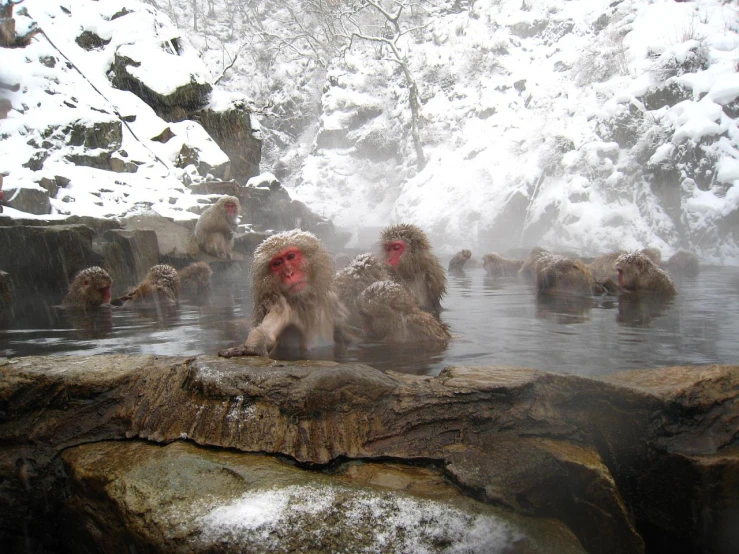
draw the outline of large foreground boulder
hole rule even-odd
[[[69,551],[115,552],[122,544],[141,552],[261,552],[270,553],[321,552],[395,552],[453,550],[475,552],[518,552],[585,553],[572,533],[560,522],[528,518],[467,498],[443,479],[438,470],[391,464],[342,464],[329,474],[299,468],[280,458],[206,449],[178,441],[165,447],[138,442],[104,442],[68,449],[61,455],[71,495],[64,507],[63,543]]]
[[[649,379],[628,375],[608,382],[523,369],[494,367],[448,368],[437,377],[384,374],[368,366],[327,362],[282,362],[260,358],[241,359],[106,356],[15,358],[0,367],[0,440],[5,446],[0,454],[0,519],[7,544],[26,535],[53,547],[61,538],[59,512],[69,513],[77,540],[101,541],[104,534],[133,537],[131,543],[161,551],[142,529],[147,526],[165,537],[183,536],[183,549],[195,548],[200,529],[184,528],[157,508],[178,497],[178,463],[155,462],[171,455],[145,445],[77,446],[108,440],[146,441],[163,444],[186,441],[213,448],[283,456],[306,468],[327,470],[349,461],[392,460],[437,468],[465,494],[520,515],[561,520],[589,552],[638,552],[663,545],[675,545],[674,552],[731,552],[738,498],[731,488],[739,463],[735,448],[738,366],[653,369]],[[233,497],[212,500],[193,492],[202,502],[196,515],[209,513],[206,506],[231,505]],[[218,551],[235,551],[243,538],[238,533],[220,541]],[[329,530],[342,522],[327,514],[325,536],[332,537]],[[161,494],[152,496],[150,472],[163,487]],[[653,498],[655,492],[665,493],[669,482],[674,492],[666,498]],[[372,539],[363,534],[351,552]],[[683,518],[685,506],[691,506],[692,520]],[[246,503],[243,510],[256,509],[264,504]],[[321,547],[331,551],[330,537]]]

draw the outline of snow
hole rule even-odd
[[[440,542],[451,542],[448,552],[477,552],[482,551],[501,552],[510,549],[523,535],[511,524],[492,515],[467,513],[444,503],[410,497],[385,495],[337,486],[299,486],[295,485],[247,494],[229,504],[216,507],[197,519],[203,537],[208,541],[257,541],[267,550],[278,547],[281,533],[287,528],[298,528],[303,534],[322,533],[322,529],[306,528],[312,521],[331,520],[348,527],[371,531],[367,546],[368,551],[382,551],[394,546],[397,551],[421,554],[436,551]],[[368,526],[367,521],[383,522],[383,525]]]
[[[212,166],[225,156],[194,122],[169,125],[132,94],[112,88],[107,73],[117,51],[144,62],[136,69],[156,91],[168,92],[184,81],[210,83],[238,53],[240,57],[211,95],[211,106],[222,107],[248,95],[265,108],[260,118],[265,140],[263,166],[279,176],[292,196],[359,237],[364,228],[409,221],[430,232],[436,251],[445,255],[470,247],[476,254],[513,247],[564,247],[592,256],[616,248],[661,247],[666,258],[678,249],[694,249],[705,263],[739,264],[739,233],[718,236],[716,229],[728,227],[722,219],[738,210],[739,127],[726,110],[739,96],[739,7],[719,0],[676,2],[672,0],[539,0],[476,0],[468,10],[436,16],[422,34],[407,33],[399,44],[422,94],[420,133],[427,165],[417,168],[410,136],[408,89],[397,64],[377,55],[376,46],[362,42],[321,69],[288,48],[262,66],[226,3],[215,0],[215,17],[199,17],[200,31],[192,32],[191,2],[173,1],[168,16],[141,2],[67,0],[72,16],[45,0],[25,0],[29,16],[17,16],[19,29],[37,20],[57,49],[41,34],[26,48],[4,50],[0,80],[24,85],[20,92],[2,91],[15,105],[25,106],[0,122],[0,165],[6,188],[35,187],[41,177],[53,177],[61,168],[75,179],[51,201],[55,213],[116,217],[149,209],[177,219],[197,217],[187,210],[196,204],[185,184],[199,178],[193,168],[175,169],[173,162],[185,136],[201,145]],[[123,127],[122,148],[139,167],[135,174],[114,174],[92,168],[71,169],[59,144],[39,172],[23,167],[45,127],[64,127],[78,120],[99,121],[134,114],[137,120]],[[644,96],[669,82],[686,88],[689,98],[645,113]],[[650,187],[647,172],[681,176],[672,186],[682,191],[678,206],[670,206]],[[112,41],[98,50],[86,53],[73,40],[85,29]],[[712,168],[695,184],[686,168],[692,150]],[[286,13],[279,7],[262,22],[268,32],[279,32]],[[149,141],[168,125],[179,134],[171,145]],[[622,121],[637,144],[614,135],[613,121]],[[343,135],[337,145],[319,146],[325,132]],[[38,62],[44,55],[58,58],[54,69]],[[292,122],[314,117],[314,122],[293,130]],[[374,147],[383,151],[376,159],[365,152]],[[113,19],[124,7],[133,13]],[[84,75],[65,65],[68,58]],[[74,96],[75,109],[63,102]],[[279,174],[278,163],[289,170]]]

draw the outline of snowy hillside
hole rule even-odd
[[[243,52],[247,42],[232,30],[248,19],[216,7],[204,30],[190,35],[214,73],[221,70],[239,47],[241,55],[223,86],[245,91],[267,105],[271,98],[273,116],[262,119],[268,138],[266,168],[279,173],[305,203],[349,229],[401,221],[415,222],[434,233],[437,247],[447,253],[469,245],[478,252],[537,244],[573,249],[586,256],[615,248],[660,247],[667,256],[680,247],[697,251],[704,261],[738,264],[739,152],[737,148],[739,29],[737,3],[712,0],[679,3],[672,0],[480,0],[421,3],[430,10],[425,18],[416,14],[404,27],[425,26],[402,36],[397,43],[418,85],[420,100],[420,135],[427,164],[419,172],[411,140],[408,86],[400,67],[375,43],[357,40],[345,56],[331,59],[325,71],[285,48],[272,56],[272,72],[249,82],[246,73],[259,73],[259,64]],[[264,25],[268,32],[294,36],[282,3],[263,2]],[[296,124],[292,136],[278,128],[295,115],[290,106],[305,115],[319,96],[318,125]],[[191,14],[182,9],[178,24],[191,25]],[[357,4],[343,1],[344,10]],[[332,6],[337,2],[307,2]]]
[[[167,2],[66,0],[61,3],[25,0],[17,21],[20,31],[34,21],[45,30],[28,47],[3,51],[0,82],[24,84],[21,92],[0,91],[25,107],[0,121],[0,170],[5,176],[5,187],[39,188],[40,171],[20,165],[31,155],[44,156],[42,172],[51,178],[69,164],[69,151],[47,148],[49,139],[40,135],[39,120],[63,129],[76,119],[137,115],[135,122],[123,126],[120,150],[138,165],[136,173],[119,174],[76,165],[71,183],[50,198],[53,213],[113,216],[148,209],[177,218],[192,217],[196,202],[185,185],[206,176],[176,162],[184,140],[203,131],[191,120],[168,124],[179,138],[170,144],[148,140],[168,125],[134,96],[111,87],[106,71],[118,49],[154,52],[151,41],[174,40],[180,60],[165,71],[149,72],[148,78],[166,87],[171,70],[189,70],[193,81],[218,81],[219,90],[251,98],[258,111],[265,142],[260,169],[276,174],[295,197],[341,226],[357,232],[400,221],[417,223],[432,233],[437,252],[449,253],[468,246],[475,254],[537,244],[592,255],[616,248],[659,247],[666,257],[678,249],[693,249],[704,261],[739,265],[739,151],[736,119],[739,113],[739,14],[736,2],[653,0],[435,0],[406,3],[396,23],[360,0],[295,0],[244,2],[174,0]],[[85,29],[110,42],[84,55],[74,40]],[[397,52],[377,40],[347,40],[352,31],[374,39],[392,39]],[[411,82],[417,83],[417,115],[412,112]],[[217,148],[208,154],[216,166],[223,153]],[[397,8],[400,3],[387,1],[382,6]],[[124,8],[135,13],[115,18]],[[55,67],[43,65],[54,57]]]

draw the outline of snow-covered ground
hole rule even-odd
[[[10,183],[34,186],[39,174],[17,166],[27,153],[32,117],[63,124],[96,108],[115,105],[119,113],[138,113],[136,125],[148,125],[148,135],[164,124],[131,95],[111,88],[105,75],[114,50],[180,33],[203,55],[186,58],[194,76],[224,75],[219,88],[251,97],[263,110],[260,118],[266,140],[262,170],[277,173],[293,195],[342,227],[356,231],[402,221],[416,223],[432,233],[437,252],[450,253],[469,246],[477,257],[489,251],[538,244],[593,255],[617,248],[659,247],[666,257],[679,249],[694,249],[705,263],[739,264],[739,157],[736,100],[739,96],[739,16],[737,2],[653,0],[481,0],[457,3],[462,10],[438,9],[455,2],[429,1],[436,11],[422,31],[408,33],[398,43],[421,93],[420,132],[427,164],[418,168],[409,131],[411,114],[406,83],[398,64],[379,55],[375,44],[358,42],[344,57],[330,58],[324,68],[287,47],[259,53],[260,43],[247,28],[245,6],[214,0],[212,15],[202,5],[195,33],[189,0],[160,5],[171,16],[113,32],[113,23],[99,16],[142,5],[136,2],[65,0],[64,8],[39,0],[26,0],[23,5],[65,55],[84,71],[86,79],[67,66],[43,35],[26,48],[3,52],[0,80],[22,82],[26,92],[9,93],[13,101],[23,95],[27,110],[0,121],[0,170]],[[171,167],[175,146],[137,143],[124,128],[123,148],[144,163],[136,174],[118,175],[87,168],[51,202],[57,212],[113,216],[141,207],[176,217],[190,217],[186,170]],[[89,28],[113,41],[91,60],[73,41],[75,35],[64,27]],[[266,33],[288,35],[286,3],[263,3],[262,23]],[[52,54],[61,61],[53,71],[36,60]],[[74,92],[77,108],[65,107],[63,100]],[[676,98],[660,101],[660,93],[678,90]],[[42,171],[53,174],[56,161],[49,158]],[[59,96],[41,90],[54,80]]]

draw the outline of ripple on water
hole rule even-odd
[[[282,352],[284,359],[308,358],[367,363],[380,369],[419,374],[437,374],[448,365],[506,365],[585,375],[604,375],[627,369],[718,363],[730,364],[739,361],[739,286],[739,267],[704,267],[699,276],[678,282],[679,295],[669,303],[604,297],[589,299],[539,299],[528,285],[514,279],[492,280],[480,269],[472,270],[463,278],[450,278],[441,318],[450,325],[454,338],[447,346],[417,345],[353,344],[342,350],[320,349],[305,355],[298,352]],[[39,298],[14,307],[13,317],[0,317],[0,356],[59,354],[131,354],[186,355],[210,354],[242,342],[250,329],[251,300],[246,280],[217,282],[210,304],[198,305],[185,301],[174,314],[114,310],[101,312],[94,317],[82,317],[54,308],[49,299]]]

